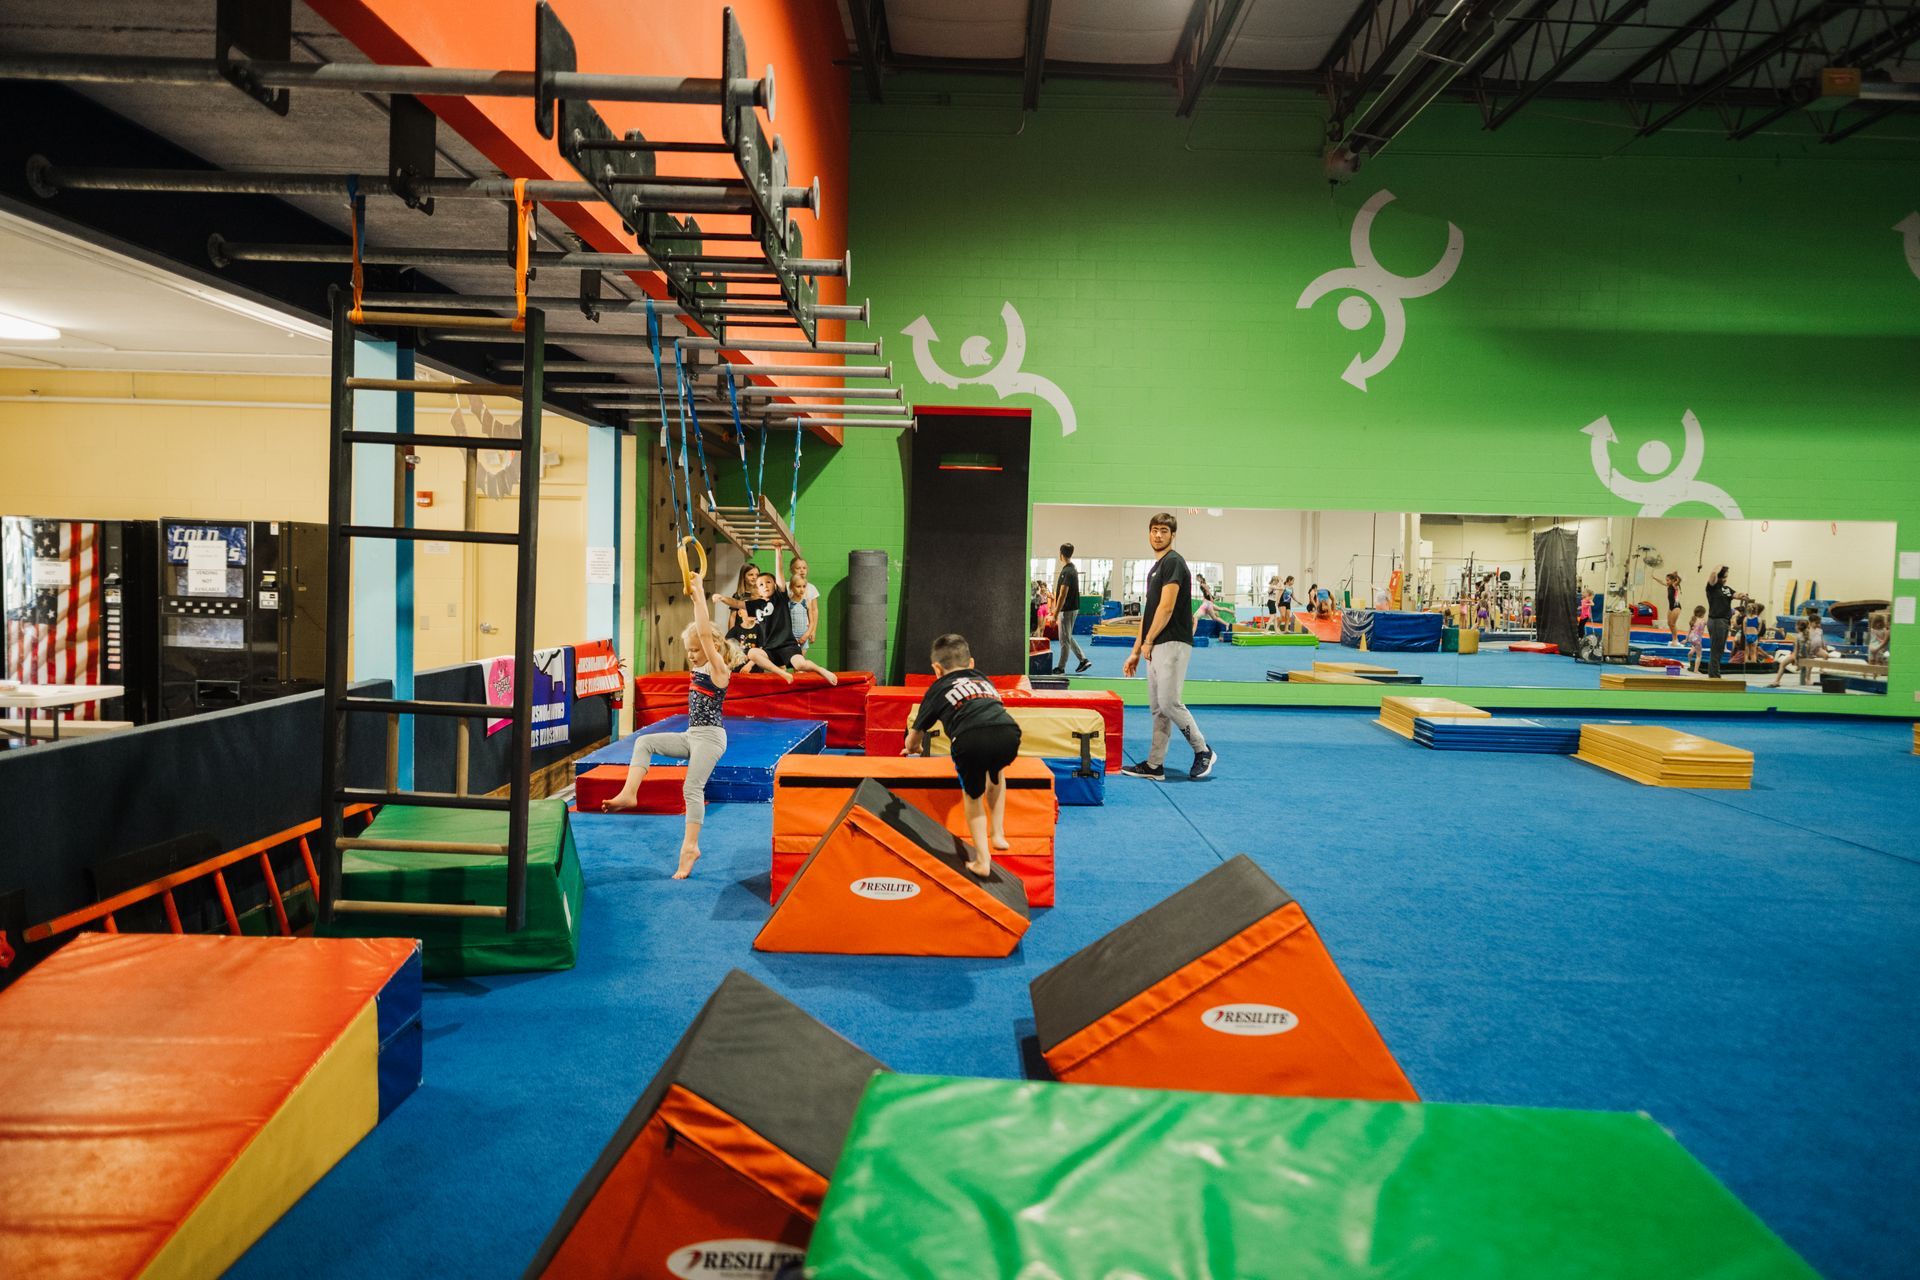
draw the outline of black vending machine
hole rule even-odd
[[[173,718],[316,689],[324,684],[327,582],[326,525],[294,522],[231,522],[169,519],[161,522],[160,691],[162,715]]]
[[[77,719],[124,720],[143,725],[158,718],[156,525],[151,521],[87,521],[0,516],[0,598],[4,599],[5,651],[0,677],[31,684],[99,684],[123,686],[124,697],[74,707],[68,714]]]

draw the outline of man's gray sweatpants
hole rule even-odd
[[[1154,645],[1149,661],[1147,674],[1152,722],[1152,740],[1146,763],[1153,768],[1163,766],[1173,727],[1177,726],[1197,755],[1207,750],[1206,742],[1194,719],[1182,701],[1184,677],[1192,656],[1192,645],[1182,642],[1161,642]]]
[[[694,726],[683,732],[644,733],[636,739],[630,768],[644,774],[654,753],[688,760],[683,793],[688,823],[704,824],[704,788],[727,746],[726,729],[716,726]]]
[[[1086,661],[1086,654],[1082,651],[1073,637],[1073,628],[1078,616],[1078,610],[1061,611],[1058,617],[1058,625],[1060,644],[1060,651],[1057,664],[1054,669],[1058,672],[1065,672],[1069,651],[1082,661]]]

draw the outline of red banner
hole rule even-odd
[[[575,695],[577,699],[593,696],[611,695],[613,707],[621,707],[624,687],[624,665],[615,653],[611,639],[582,643],[575,646]]]

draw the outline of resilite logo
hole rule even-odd
[[[751,1239],[720,1239],[684,1246],[669,1255],[666,1266],[671,1273],[682,1280],[770,1280],[782,1267],[803,1261],[804,1252],[796,1247],[776,1242]]]
[[[916,881],[890,877],[865,877],[850,883],[851,892],[857,896],[877,901],[896,901],[908,899],[920,893],[921,887]]]
[[[1252,1003],[1240,1003],[1217,1006],[1207,1009],[1202,1016],[1202,1024],[1209,1029],[1226,1034],[1245,1036],[1271,1036],[1291,1031],[1299,1025],[1299,1018],[1290,1011],[1275,1006]]]

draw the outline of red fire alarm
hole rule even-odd
[[[416,506],[420,508],[431,508],[433,505],[433,495],[432,491],[422,490],[416,491]]]

